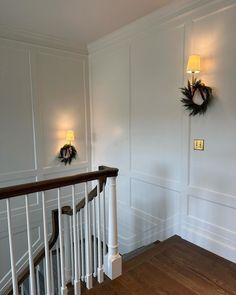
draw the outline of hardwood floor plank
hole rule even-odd
[[[125,273],[131,269],[138,266],[140,264],[154,256],[160,253],[166,249],[178,243],[182,239],[178,236],[176,235],[168,239],[163,242],[159,243],[153,248],[143,253],[137,257],[135,257],[124,263],[123,264],[123,273]]]
[[[223,264],[215,257],[215,259],[209,257],[206,251],[204,255],[200,253],[194,249],[184,244],[178,244],[170,251],[167,250],[166,255],[177,262],[190,271],[197,273],[202,277],[209,281],[213,282],[215,285],[231,294],[236,294],[236,271],[235,271]]]
[[[176,295],[198,295],[195,291],[191,290],[184,285],[180,284],[179,282],[172,278],[149,262],[145,262],[136,268],[129,271],[129,274],[135,279],[137,283],[141,284],[146,291],[148,295],[167,295],[171,294]]]
[[[192,270],[187,268],[184,264],[178,262],[170,257],[164,252],[161,256],[157,256],[152,259],[151,263],[176,280],[181,284],[186,286],[190,289],[195,291],[198,295],[215,295],[219,294],[223,295],[227,295],[231,294],[218,287],[218,286],[204,277]],[[171,249],[168,250],[171,251]]]

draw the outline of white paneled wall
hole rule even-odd
[[[0,39],[0,166],[0,187],[80,173],[90,170],[90,134],[88,94],[88,87],[87,56],[74,53],[17,42],[4,39]],[[11,200],[13,231],[13,239],[17,263],[17,270],[23,266],[27,258],[27,244],[25,222],[25,208],[24,197]],[[9,258],[6,254],[8,239],[6,220],[6,204],[2,200],[0,208],[0,290],[10,279],[10,269]],[[33,246],[35,252],[43,243],[42,225],[41,196],[30,197],[30,205]],[[76,139],[73,143],[78,151],[78,157],[72,164],[65,167],[57,158],[60,149],[65,143],[65,132],[69,129],[74,129]],[[46,194],[48,212],[57,206],[55,193]],[[68,190],[64,189],[62,193],[62,204],[68,204]],[[76,189],[76,198],[80,197],[81,189]],[[52,216],[48,215],[49,221]]]
[[[90,45],[89,50],[91,91],[93,164],[94,168],[100,163],[117,166],[121,168],[118,186],[120,238],[121,247],[124,252],[158,239],[162,239],[174,234],[180,234],[185,238],[227,258],[236,261],[236,230],[235,226],[236,204],[236,155],[235,151],[236,139],[235,126],[236,122],[235,77],[236,65],[235,61],[236,40],[233,28],[236,26],[236,2],[231,0],[210,0],[206,1],[191,1],[186,5],[167,8],[140,20]],[[213,88],[215,98],[206,115],[189,118],[187,111],[183,110],[180,100],[180,89],[186,82],[185,69],[187,58],[190,53],[200,54],[202,58],[202,71],[199,77]],[[193,138],[205,138],[205,152],[198,152],[193,150]]]

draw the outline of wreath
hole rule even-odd
[[[195,116],[197,114],[201,115],[205,113],[207,109],[208,105],[212,98],[213,97],[212,92],[212,88],[207,86],[200,81],[202,80],[198,80],[194,79],[192,86],[189,80],[188,83],[187,87],[180,88],[181,92],[184,96],[181,100],[187,110],[191,111],[189,115]]]
[[[60,150],[58,158],[60,159],[60,161],[66,165],[71,163],[73,159],[76,159],[77,153],[77,152],[74,146],[70,144],[65,144]]]

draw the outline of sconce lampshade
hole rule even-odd
[[[187,73],[199,73],[200,71],[200,56],[198,55],[193,55],[189,56],[187,67]]]
[[[66,141],[71,142],[72,140],[73,142],[75,138],[74,134],[74,131],[72,130],[68,130],[66,133]]]

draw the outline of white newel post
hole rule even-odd
[[[105,272],[107,276],[111,279],[114,279],[118,277],[122,274],[122,259],[119,253],[118,248],[118,238],[117,215],[117,211],[116,188],[116,177],[111,177],[110,180],[110,192],[109,196],[108,215],[108,252],[105,258]]]

